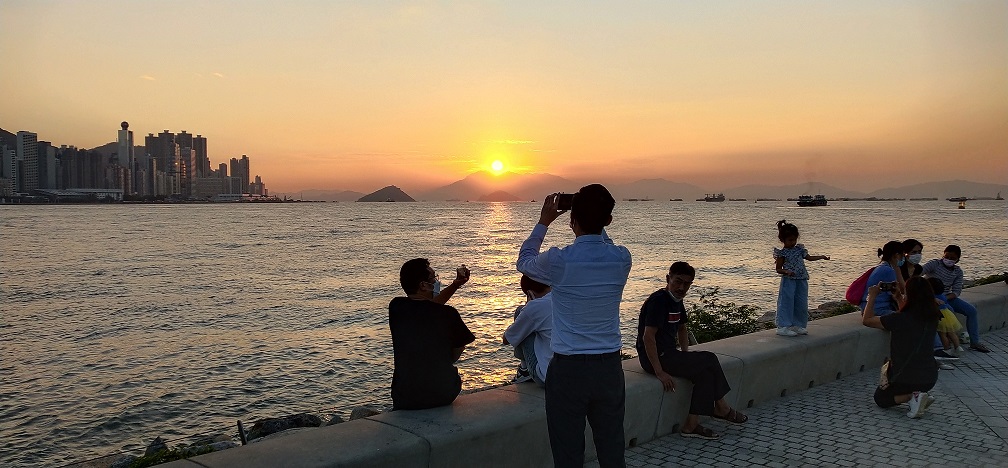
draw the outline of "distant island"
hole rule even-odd
[[[477,200],[484,202],[498,202],[517,201],[521,201],[522,199],[512,194],[502,190],[500,190],[482,196]]]
[[[359,202],[415,202],[416,200],[394,185],[390,185],[362,197],[357,200]]]

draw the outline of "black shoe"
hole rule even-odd
[[[940,360],[958,360],[959,358],[949,353],[944,350],[935,350],[934,355],[935,359]]]
[[[991,352],[989,348],[980,343],[976,343],[974,344],[970,344],[969,348],[972,350],[977,351],[984,353],[988,353]]]

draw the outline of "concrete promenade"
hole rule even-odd
[[[906,418],[907,405],[883,410],[874,405],[872,396],[878,380],[878,368],[871,369],[785,397],[767,401],[745,411],[751,419],[743,426],[730,425],[720,420],[703,418],[700,423],[722,434],[721,439],[709,441],[670,434],[628,449],[626,453],[627,465],[633,467],[702,466],[971,466],[1008,466],[1008,328],[982,334],[983,340],[994,352],[987,354],[966,350],[959,361],[951,363],[957,369],[940,371],[937,385],[931,393],[936,400],[921,419]],[[596,468],[596,461],[585,465]]]

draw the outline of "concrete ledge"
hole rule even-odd
[[[528,382],[461,396],[451,406],[418,411],[397,411],[323,428],[308,430],[242,447],[170,463],[169,468],[278,467],[420,466],[441,467],[468,466],[552,466],[545,412],[544,389]],[[715,352],[733,390],[725,397],[735,408],[744,408],[880,366],[889,349],[889,333],[864,327],[857,312],[810,322],[808,337],[776,337],[774,329],[698,345],[690,349]],[[627,444],[640,444],[678,430],[688,411],[692,384],[676,378],[677,392],[664,392],[659,381],[642,370],[637,359],[623,361],[626,390],[626,415],[624,426]],[[978,308],[981,333],[1008,326],[1008,286],[1001,283],[966,289],[961,297]],[[586,460],[595,458],[590,428],[586,428]]]

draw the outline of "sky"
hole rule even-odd
[[[370,1],[90,1],[1,0],[0,13],[0,129],[35,131],[43,141],[92,148],[115,140],[120,121],[128,121],[139,145],[148,133],[185,131],[206,136],[212,166],[245,153],[272,193],[314,189],[372,191],[391,183],[415,191],[447,184],[501,161],[504,171],[549,173],[580,181],[619,182],[658,177],[717,189],[750,183],[780,185],[818,181],[858,191],[952,179],[1008,184],[1008,2],[1000,1],[791,1],[580,1],[576,2]]]

